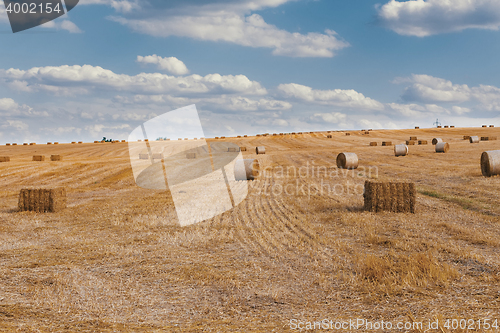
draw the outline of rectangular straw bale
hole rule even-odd
[[[420,145],[427,145],[428,144],[427,140],[419,140],[418,143]]]
[[[41,155],[34,155],[32,160],[35,161],[45,161],[45,156]]]
[[[407,139],[406,144],[407,145],[414,145],[418,142],[417,141],[411,140],[408,141]]]
[[[14,146],[15,146],[18,144],[16,143],[11,144]]]
[[[29,145],[36,145],[36,143],[29,143]]]
[[[79,140],[78,144],[82,144],[84,142],[80,141]]]
[[[6,143],[6,146],[10,146],[10,143]]]
[[[370,146],[376,146],[379,144],[376,142],[370,142]]]
[[[327,135],[327,138],[332,138],[334,136],[330,135]]]
[[[487,137],[481,137],[480,140],[483,141],[487,141],[490,139]]]
[[[21,189],[19,196],[18,207],[20,211],[49,212],[56,212],[66,208],[66,192],[65,188],[58,188],[54,189]]]
[[[495,136],[491,136],[487,138],[490,140],[488,141],[497,140],[497,137]]]
[[[8,156],[0,156],[0,162],[10,162],[10,157]]]
[[[365,181],[364,206],[365,210],[373,212],[387,211],[394,212],[415,213],[416,194],[415,183],[395,182],[377,182]]]
[[[383,143],[382,141],[382,146],[392,146],[392,142],[388,141],[384,141]]]
[[[410,137],[410,140],[417,141],[418,140],[417,137]]]
[[[345,133],[346,136],[350,136],[352,134],[348,133]]]
[[[62,157],[59,155],[51,155],[50,159],[52,160],[50,161],[62,161]]]
[[[247,147],[240,147],[240,151],[247,151]]]
[[[464,135],[463,138],[463,140],[470,140],[470,136],[468,135]]]
[[[76,144],[76,142],[71,142],[71,144]]]

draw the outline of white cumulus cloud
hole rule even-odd
[[[137,56],[137,62],[144,64],[152,64],[156,65],[158,69],[167,71],[175,75],[185,75],[189,73],[189,71],[184,63],[180,60],[175,57],[171,57],[165,58],[159,56],[155,54],[148,56]]]
[[[454,32],[472,28],[481,29],[498,30],[500,26],[500,1],[496,0],[420,0],[400,1],[392,0],[378,8],[378,17],[383,25],[401,35],[406,35],[422,37],[443,33]]]
[[[335,90],[317,90],[310,87],[294,83],[288,84],[280,84],[278,87],[279,93],[285,96],[300,101],[316,104],[327,105],[357,109],[370,110],[383,110],[383,104],[373,99],[364,96],[363,94],[351,89],[352,90],[333,89]]]

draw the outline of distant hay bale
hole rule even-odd
[[[76,144],[76,142],[71,142],[71,144]]]
[[[122,143],[125,143],[127,141],[125,140],[121,140]]]
[[[379,144],[376,142],[370,142],[370,146],[376,146]]]
[[[470,136],[469,139],[470,143],[479,143],[480,139],[478,136]]]
[[[45,161],[45,156],[41,155],[34,155],[32,159],[34,161]]]
[[[59,144],[58,142],[54,142],[54,145]]]
[[[241,138],[241,136],[237,136],[237,138]]]
[[[275,133],[273,133],[273,136],[277,136],[277,134]]]
[[[372,212],[377,212],[386,211],[400,213],[415,213],[416,193],[416,188],[414,183],[398,182],[377,182],[365,181],[364,202],[364,210]]]
[[[187,159],[195,159],[196,157],[196,153],[187,153],[186,156]]]
[[[411,139],[409,140],[413,141],[417,141],[418,140],[417,137],[414,136],[409,138]]]
[[[188,138],[184,138],[184,140],[190,140]]]
[[[18,207],[19,211],[32,211],[41,213],[46,212],[57,212],[65,208],[66,208],[66,192],[65,188],[57,188],[55,189],[21,189],[19,196]]]
[[[496,127],[494,125],[490,125],[489,127]]]
[[[435,150],[438,153],[447,153],[449,150],[449,144],[445,142],[441,142],[437,144],[436,143]]]
[[[219,137],[215,137],[215,139],[219,139]]]
[[[224,136],[219,137],[222,139],[223,139],[227,138]]]
[[[8,156],[0,156],[0,162],[10,162],[10,157]]]
[[[337,167],[341,169],[357,169],[358,167],[358,158],[356,154],[354,153],[341,153],[337,155],[336,164],[337,162]]]
[[[425,140],[419,140],[418,143],[418,145],[426,145],[429,143]]]
[[[382,146],[392,146],[392,142],[388,141],[383,141],[382,144]]]
[[[36,143],[32,143],[34,142],[30,143],[28,144],[30,145],[36,145]]]
[[[419,126],[415,126],[415,129],[420,129],[420,127]]]
[[[483,128],[486,128],[488,126],[486,125],[482,125]]]
[[[495,136],[490,136],[488,137],[481,137],[481,141],[492,141],[497,140],[497,137]]]
[[[143,141],[147,142],[150,140],[146,139]]]
[[[481,169],[483,176],[488,177],[490,177],[496,175],[500,175],[500,150],[495,150],[497,151],[487,151],[482,153],[481,158]]]
[[[229,147],[228,150],[228,152],[239,152],[240,150],[239,146],[238,148],[234,147]]]
[[[395,145],[394,148],[394,152],[396,157],[403,156],[404,156],[408,155],[409,149],[408,151],[408,146],[404,144],[399,144],[401,145]]]
[[[466,135],[464,135],[463,138],[463,140],[469,140],[470,138],[470,136]]]
[[[265,147],[263,146],[260,146],[256,147],[256,154],[265,154]]]
[[[481,137],[480,140],[483,141],[488,141],[489,139],[489,137]]]
[[[327,135],[327,138],[333,138],[333,136],[331,135]]]
[[[442,128],[442,126],[437,126],[437,128]]]
[[[451,128],[455,128],[455,126],[453,125],[451,126],[449,127]]]
[[[156,153],[152,155],[153,159],[163,159],[164,157],[165,156],[161,153]]]
[[[244,137],[247,137],[247,135],[244,135]]]
[[[432,141],[432,145],[437,145],[435,144],[439,143],[444,141],[440,138],[434,138]]]
[[[364,135],[368,135],[371,133],[368,131],[364,131],[363,135],[364,133]]]
[[[406,143],[406,145],[416,145],[417,143],[417,141],[413,140],[407,140]]]
[[[178,138],[178,140],[182,140],[182,138]],[[218,139],[217,136],[216,139]]]
[[[100,141],[94,141],[94,144],[100,143]]]
[[[293,132],[290,134],[295,135],[296,135],[296,132]]]
[[[23,143],[24,146],[27,146],[29,144],[27,143]]]
[[[449,128],[449,126],[447,125],[445,125],[444,128]]]
[[[244,180],[255,180],[259,174],[260,166],[258,159],[240,159],[236,161],[234,168],[234,172],[235,180],[239,181]]]
[[[258,137],[259,137],[262,135],[260,134],[255,135]]]
[[[149,159],[149,154],[144,153],[140,153],[139,155],[139,159],[147,159],[145,160]]]
[[[6,146],[10,146],[10,143],[6,143]]]
[[[240,151],[247,151],[247,147],[240,147]]]
[[[50,160],[53,161],[62,161],[62,157],[59,155],[51,155]]]
[[[346,136],[350,136],[352,134],[348,133],[345,133]]]
[[[14,143],[11,145],[16,146],[17,146],[17,143]]]

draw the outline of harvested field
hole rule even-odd
[[[261,173],[250,185],[247,198],[233,209],[204,222],[185,227],[178,226],[171,192],[163,190],[144,190],[135,185],[126,144],[110,145],[92,143],[26,146],[0,146],[0,156],[12,156],[10,163],[0,163],[0,204],[2,263],[0,270],[1,309],[0,330],[6,332],[275,332],[288,332],[291,319],[314,320],[363,318],[374,321],[424,321],[449,318],[498,318],[500,302],[500,176],[483,177],[480,163],[483,152],[500,150],[500,141],[485,141],[474,145],[462,139],[464,135],[499,136],[500,128],[377,130],[366,136],[357,131],[348,136],[339,131],[333,140],[307,135],[300,136],[232,138],[225,140],[244,147],[266,146],[266,154],[257,156],[252,148],[242,152],[244,159],[258,159]],[[365,181],[415,183],[415,213],[365,212],[363,192]],[[54,213],[18,212],[19,192],[26,188],[53,188],[66,187],[68,208]],[[400,143],[417,134],[421,141],[439,137],[454,147],[445,154],[435,154],[435,146],[415,145],[408,156],[398,159],[390,147],[369,147],[371,141]],[[337,169],[336,156],[343,151],[355,152],[359,159],[358,170]],[[56,163],[31,163],[33,155],[61,155],[65,159]],[[427,332],[466,332],[444,329]]]

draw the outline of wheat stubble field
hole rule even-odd
[[[481,174],[479,160],[483,151],[500,149],[500,141],[489,141],[472,144],[462,139],[463,135],[500,136],[500,130],[493,128],[456,128],[450,129],[390,130],[373,131],[369,134],[334,132],[329,140],[326,133],[225,139],[250,149],[242,154],[247,158],[258,158],[262,167],[272,170],[251,183],[248,197],[234,209],[205,222],[185,227],[178,227],[170,192],[146,190],[135,186],[126,143],[0,146],[0,156],[10,156],[12,161],[0,164],[0,332],[289,332],[291,319],[310,321],[364,318],[369,320],[400,321],[424,321],[451,318],[500,319],[500,177],[485,178]],[[359,190],[367,179],[383,181],[413,181],[418,188],[416,214],[363,212],[363,197]],[[24,187],[66,187],[68,195],[68,208],[58,213],[17,212],[18,193]],[[424,140],[440,137],[451,145],[447,154],[435,154],[433,145],[409,146],[410,156],[395,158],[392,147],[380,147],[382,141],[403,142],[412,135]],[[360,168],[356,172],[338,173],[335,160],[339,152],[358,153]],[[305,167],[327,167],[328,174],[286,175],[286,167]],[[62,162],[31,162],[33,154],[63,156]],[[255,155],[255,146],[266,146],[266,155]],[[443,327],[428,332],[453,332]],[[336,191],[317,192],[328,185]],[[288,194],[279,190],[290,183]],[[378,141],[379,147],[369,147],[371,141]]]

